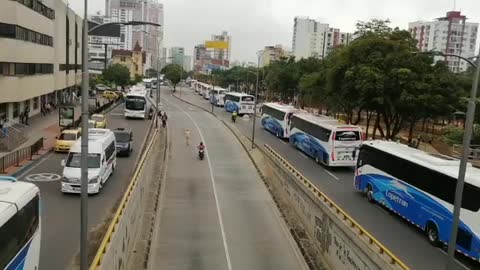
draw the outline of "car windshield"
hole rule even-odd
[[[123,132],[115,132],[115,136],[116,142],[118,142],[123,143],[128,142],[130,141],[130,137],[129,133]]]
[[[102,116],[93,116],[91,117],[92,119],[93,120],[97,122],[103,122],[104,117]]]
[[[66,163],[66,167],[79,168],[80,168],[81,164],[81,153],[69,153]],[[100,168],[100,154],[89,154],[88,157],[88,168]]]
[[[96,122],[94,121],[89,121],[88,123],[88,127],[91,128],[95,128]]]
[[[61,140],[67,140],[67,141],[71,140],[75,140],[77,139],[76,134],[70,133],[64,133],[60,134],[60,135],[58,139]]]

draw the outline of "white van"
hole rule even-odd
[[[88,140],[88,194],[94,194],[99,193],[103,185],[108,179],[113,172],[116,165],[116,145],[114,133],[108,129],[89,129]],[[66,160],[62,160],[62,166],[64,166],[61,190],[64,193],[80,193],[81,189],[80,181],[81,177],[80,161],[81,159],[81,137],[74,144],[71,148]]]

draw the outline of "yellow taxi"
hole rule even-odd
[[[99,114],[94,114],[91,116],[91,120],[95,121],[96,123],[95,127],[98,128],[106,128],[107,124],[107,120],[105,115]]]
[[[104,98],[108,100],[114,100],[118,98],[118,96],[115,92],[111,91],[104,91],[103,95],[103,99]]]
[[[71,149],[70,148],[74,143],[80,136],[80,133],[78,129],[72,130],[74,129],[70,129],[68,130],[63,130],[59,136],[57,136],[56,141],[54,148],[55,152],[67,152]]]
[[[96,128],[97,122],[94,120],[89,119],[88,122],[88,126],[89,130],[91,128]],[[78,129],[80,134],[81,134],[81,125]]]

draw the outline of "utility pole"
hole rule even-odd
[[[259,76],[259,69],[260,59],[266,51],[267,50],[265,50],[257,52],[257,64],[256,79],[255,96],[254,101],[254,105],[252,133],[252,143],[251,148],[254,149],[255,147],[255,142],[254,144],[255,138],[256,118],[257,109],[258,97]]]
[[[80,181],[81,185],[81,192],[80,213],[81,217],[80,226],[80,270],[88,270],[88,207],[88,134],[88,86],[89,82],[88,63],[88,21],[87,17],[88,5],[88,0],[84,0],[84,15],[82,31],[82,89],[81,93],[82,103],[81,122],[82,126],[81,135],[81,177]]]

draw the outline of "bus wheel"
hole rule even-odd
[[[437,227],[433,222],[429,221],[426,226],[425,232],[426,232],[428,242],[432,245],[434,246],[438,246],[439,244],[439,235]]]
[[[365,193],[367,198],[369,202],[374,203],[373,192],[373,187],[369,184],[368,183],[366,190],[366,192]]]

